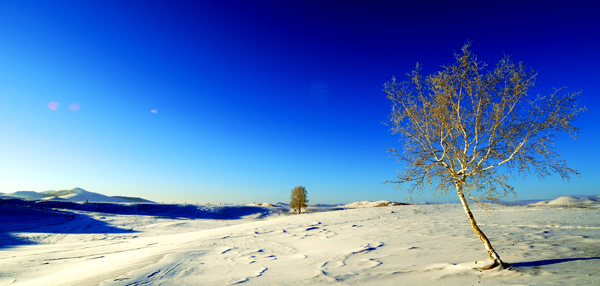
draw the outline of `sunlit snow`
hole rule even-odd
[[[438,204],[371,207],[383,202],[356,202],[330,211],[310,206],[307,213],[300,215],[290,214],[284,204],[260,203],[267,206],[222,206],[166,205],[150,203],[87,203],[82,202],[0,199],[0,285],[299,285],[433,285],[597,285],[600,281],[600,197],[583,198],[563,197],[556,200],[528,205],[492,205],[497,209],[489,213],[473,206],[474,215],[504,261],[512,264],[512,269],[483,271],[473,269],[489,263],[484,247],[472,230],[460,204]]]

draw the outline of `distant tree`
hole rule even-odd
[[[308,201],[307,196],[307,192],[305,188],[306,187],[298,186],[293,189],[292,190],[291,195],[290,208],[296,210],[297,214],[301,214],[301,212],[302,208],[306,208]]]
[[[515,173],[525,176],[534,173],[541,179],[553,172],[568,180],[572,174],[579,175],[576,170],[568,167],[565,160],[561,159],[554,145],[557,132],[564,132],[575,138],[580,131],[571,124],[586,107],[580,108],[575,98],[580,92],[559,95],[560,88],[548,96],[531,96],[527,94],[534,85],[537,73],[526,69],[521,63],[513,63],[508,55],[499,61],[494,69],[485,71],[486,64],[477,61],[477,57],[469,52],[470,42],[463,46],[461,54],[455,54],[455,63],[425,78],[420,73],[421,66],[417,63],[416,69],[409,75],[409,82],[397,82],[395,78],[384,85],[384,91],[392,102],[392,110],[387,123],[392,134],[399,134],[404,144],[403,148],[387,148],[398,161],[406,163],[403,171],[399,171],[397,180],[388,182],[396,183],[399,188],[410,182],[408,192],[411,199],[415,189],[420,193],[427,189],[438,195],[445,195],[450,189],[455,189],[472,227],[483,243],[490,257],[495,262],[487,268],[506,267],[489,240],[478,226],[466,200],[465,195],[476,203],[495,201],[510,194],[517,196],[514,190],[507,182]]]

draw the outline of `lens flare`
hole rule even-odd
[[[157,111],[158,110],[155,109],[151,110],[151,113],[157,113]]]
[[[70,110],[74,111],[78,111],[80,109],[80,105],[76,103],[72,103],[69,107]]]
[[[59,106],[59,104],[57,102],[53,101],[49,103],[48,104],[48,108],[51,110],[57,110]]]

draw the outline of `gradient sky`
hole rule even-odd
[[[239,203],[288,201],[293,186],[305,185],[311,203],[347,203],[360,200],[406,201],[406,192],[381,183],[394,177],[402,165],[387,155],[386,147],[400,145],[381,122],[386,121],[392,106],[381,89],[394,75],[403,81],[418,61],[426,74],[439,70],[440,65],[453,63],[453,55],[468,40],[472,40],[472,52],[492,66],[506,54],[540,72],[534,93],[548,94],[553,88],[568,87],[567,92],[582,90],[581,103],[590,109],[575,122],[583,134],[575,140],[561,135],[556,142],[568,164],[582,173],[567,183],[556,174],[542,181],[533,176],[513,181],[520,199],[553,198],[562,195],[600,195],[599,141],[600,65],[600,6],[599,2],[557,1],[474,1],[462,4],[430,1],[47,1],[2,0],[0,8],[0,192],[57,190],[78,187],[103,194],[141,197],[160,202]],[[414,195],[414,202],[441,201],[428,194]],[[456,194],[450,194],[441,200],[456,200]]]

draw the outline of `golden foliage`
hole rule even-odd
[[[587,109],[578,107],[576,97],[580,92],[561,94],[562,88],[547,96],[532,96],[528,94],[535,83],[537,73],[526,69],[522,63],[513,63],[508,55],[501,59],[492,70],[487,71],[484,63],[477,61],[477,57],[471,54],[468,43],[463,46],[461,54],[455,54],[455,63],[449,66],[443,66],[441,71],[424,77],[420,74],[421,66],[417,63],[416,69],[410,74],[408,82],[397,82],[395,78],[384,85],[384,91],[392,102],[392,111],[386,124],[391,126],[391,133],[400,135],[404,148],[387,148],[397,159],[406,163],[404,171],[398,173],[398,179],[391,182],[401,185],[410,182],[409,195],[415,190],[422,192],[424,188],[432,187],[435,181],[434,193],[443,195],[458,182],[462,183],[466,194],[475,201],[496,200],[511,193],[517,195],[507,181],[514,171],[520,175],[535,173],[541,179],[553,171],[568,180],[571,174],[579,174],[576,170],[568,167],[565,160],[561,159],[554,144],[557,132],[565,132],[574,137],[579,133],[577,128],[571,125],[578,115]]]
[[[306,188],[302,186],[298,186],[293,189],[292,190],[291,194],[290,209],[294,209],[296,210],[299,215],[304,207],[305,208],[306,208],[308,201]]]

